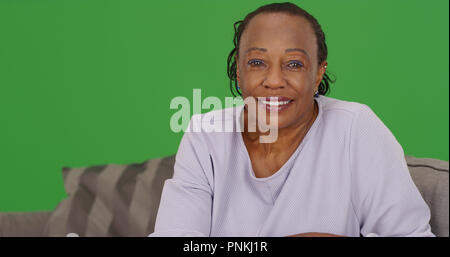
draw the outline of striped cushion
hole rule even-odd
[[[163,185],[165,180],[172,177],[175,157],[171,156],[166,158],[154,159],[138,164],[122,165],[112,164],[82,168],[63,168],[64,182],[68,197],[62,201],[53,212],[44,230],[44,236],[64,236],[70,233],[76,233],[81,236],[146,236],[153,231]]]

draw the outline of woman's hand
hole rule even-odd
[[[303,233],[287,236],[288,237],[344,237],[346,236],[331,234],[327,233],[309,232],[307,233]]]

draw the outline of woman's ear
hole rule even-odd
[[[319,66],[319,68],[316,75],[315,87],[318,88],[319,85],[322,80],[324,75],[326,71],[327,65],[328,64],[327,61],[323,61]]]

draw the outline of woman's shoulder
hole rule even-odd
[[[352,101],[342,100],[330,97],[324,96],[319,96],[318,100],[319,100],[321,104],[322,110],[325,113],[331,112],[336,113],[347,113],[353,116],[356,116],[365,109],[370,109],[368,106],[362,103]]]
[[[367,143],[373,140],[373,144],[378,144],[384,142],[386,150],[387,148],[387,144],[397,147],[398,143],[393,134],[390,130],[368,105],[360,103],[341,100],[329,97],[322,97],[321,102],[323,107],[324,113],[329,113],[324,115],[329,120],[344,120],[343,115],[339,115],[339,113],[349,113],[348,126],[345,126],[350,129],[353,140]]]
[[[242,105],[217,110],[213,110],[202,114],[195,114],[192,116],[187,129],[186,132],[200,132],[204,134],[219,132],[219,133],[226,132],[239,132],[239,120],[243,107]]]
[[[326,122],[325,123],[335,128],[340,124],[343,128],[352,130],[354,132],[355,130],[372,131],[381,131],[390,134],[389,130],[382,121],[368,105],[352,101],[347,101],[324,96],[320,96],[319,101],[322,108],[322,114],[323,118]],[[351,133],[356,135],[357,133]]]
[[[240,133],[242,129],[239,122],[243,106],[237,106],[211,111],[201,114],[196,114],[192,116],[187,129],[185,132],[183,137],[189,139],[195,147],[203,147],[210,153],[227,151],[241,147],[239,140]]]

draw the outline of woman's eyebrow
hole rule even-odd
[[[309,55],[306,50],[299,48],[287,48],[286,50],[285,48],[285,53],[292,52],[296,51],[304,53],[308,58],[309,56]],[[245,51],[246,54],[251,51],[260,51],[267,52],[267,50],[266,48],[252,47]]]
[[[309,55],[306,50],[299,48],[289,48],[285,50],[286,54],[288,52],[298,51],[304,53],[308,58],[309,56]]]
[[[245,51],[245,55],[246,54],[251,51],[260,51],[267,52],[267,49],[263,48],[256,47],[252,47],[250,48]]]

